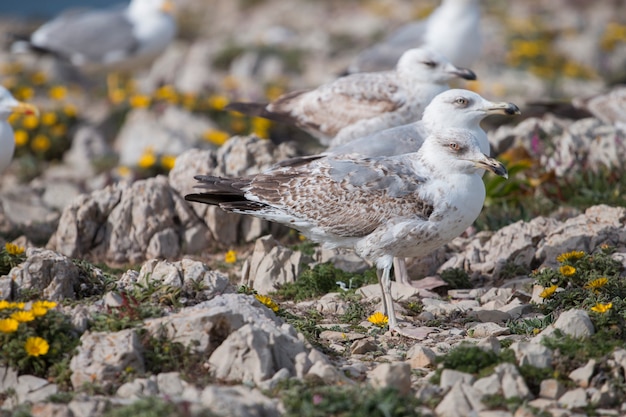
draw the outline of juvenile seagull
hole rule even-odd
[[[436,95],[448,89],[448,81],[457,77],[473,80],[477,78],[472,71],[454,66],[442,55],[428,49],[420,48],[409,50],[403,54],[395,70],[375,73],[360,73],[337,79],[312,90],[304,90],[287,93],[270,103],[231,103],[227,109],[296,125],[318,139],[323,145],[328,145],[333,138],[333,143],[343,143],[370,133],[411,122],[420,118],[425,107]]]
[[[492,114],[513,115],[521,114],[519,109],[514,103],[500,102],[492,102],[469,90],[451,89],[437,95],[425,109],[422,119],[413,123],[384,130],[352,141],[337,147],[333,147],[328,151],[320,155],[308,156],[291,159],[278,163],[285,166],[330,155],[353,154],[369,157],[391,156],[414,152],[418,151],[428,134],[446,128],[456,128],[467,129],[477,138],[481,152],[490,156],[490,147],[486,132],[481,128],[480,123],[484,118]],[[396,258],[394,262],[394,275],[397,281],[406,285],[411,285],[404,258]]]
[[[381,71],[393,68],[400,57],[407,49],[423,46],[430,47],[446,56],[451,62],[464,67],[471,67],[480,55],[482,47],[480,24],[480,0],[443,0],[440,6],[425,20],[409,23],[401,27],[381,42],[363,51],[355,58],[346,71],[348,73]]]
[[[36,107],[30,104],[21,102],[15,99],[7,89],[0,86],[0,174],[10,165],[15,149],[15,142],[13,130],[7,119],[13,112],[38,115],[38,111]]]
[[[390,275],[394,257],[413,257],[426,254],[443,245],[462,233],[478,216],[484,203],[485,191],[480,172],[487,169],[506,178],[506,169],[500,162],[482,153],[477,139],[466,129],[443,129],[429,134],[418,152],[388,157],[366,158],[355,155],[341,155],[324,157],[306,163],[275,167],[254,176],[232,179],[200,175],[196,177],[203,192],[184,196],[186,200],[216,205],[226,211],[250,215],[266,220],[281,223],[298,230],[310,239],[331,248],[337,247],[352,248],[361,257],[374,263],[378,270],[390,329],[399,331],[392,301]]]
[[[162,53],[174,38],[176,31],[176,23],[173,16],[173,0],[131,0],[127,7],[119,8],[75,11],[68,11],[47,22],[30,35],[29,39],[14,42],[11,49],[17,53],[32,50],[51,54],[87,73],[103,70],[128,71],[149,63]]]

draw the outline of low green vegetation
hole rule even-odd
[[[413,395],[403,395],[393,388],[387,388],[378,390],[360,385],[323,385],[314,381],[304,382],[293,380],[289,380],[274,390],[274,395],[280,397],[284,405],[286,417],[326,417],[330,416],[353,417],[417,417],[421,415],[416,409],[420,404]]]

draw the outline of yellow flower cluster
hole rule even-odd
[[[591,306],[591,311],[598,313],[603,314],[607,312],[612,308],[613,304],[610,302],[605,304],[599,303],[592,307]]]
[[[170,171],[175,166],[176,160],[176,156],[167,154],[159,155],[154,151],[152,147],[147,147],[137,161],[137,167],[144,170],[149,170],[155,168],[161,168],[166,171]]]
[[[549,287],[544,289],[540,294],[539,297],[544,298],[548,298],[550,297],[557,291],[558,287],[557,285],[553,285]]]
[[[367,320],[371,323],[377,326],[381,327],[385,327],[388,323],[388,316],[382,313],[377,311],[368,317]]]
[[[29,309],[25,309],[26,305],[24,302],[10,302],[6,300],[0,300],[0,312],[7,311],[2,319],[0,317],[0,335],[5,334],[12,334],[18,332],[20,325],[29,323],[35,320],[39,317],[45,316],[50,309],[56,307],[57,303],[49,301],[35,301],[31,303]],[[47,354],[49,349],[49,345],[47,341],[40,337],[27,337],[24,348],[28,356],[39,356]]]
[[[604,277],[603,277],[596,279],[589,282],[584,286],[585,289],[589,289],[593,291],[598,292],[600,288],[601,288],[608,284],[608,278]]]
[[[15,255],[13,256],[21,255],[25,252],[25,248],[13,243],[9,242],[5,244],[5,251],[10,255]]]
[[[561,265],[563,266],[559,267],[559,272],[564,276],[568,277],[574,275],[576,272],[576,268],[573,267],[569,265]]]
[[[269,308],[273,311],[276,312],[279,310],[279,306],[269,297],[263,295],[257,294],[255,294],[255,298],[262,304]]]
[[[585,253],[584,251],[572,251],[564,253],[563,253],[556,257],[556,260],[561,263],[563,263],[567,261],[573,261],[578,260],[584,257]]]

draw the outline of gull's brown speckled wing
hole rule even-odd
[[[399,87],[394,71],[377,73],[357,74],[342,78],[313,90],[296,92],[285,95],[266,107],[269,112],[293,118],[293,123],[304,129],[319,131],[330,137],[334,137],[340,130],[361,120],[380,116],[382,114],[395,111],[407,102],[406,93]]]
[[[381,159],[353,159],[347,157],[322,159],[304,167],[280,169],[257,175],[243,189],[247,198],[265,204],[264,208],[253,207],[257,210],[269,209],[274,212],[279,211],[284,212],[287,216],[318,227],[329,233],[344,237],[360,237],[370,233],[391,218],[405,217],[428,219],[433,210],[432,202],[421,198],[418,191],[424,180],[415,174],[400,157]],[[219,206],[228,209],[233,205],[227,204]]]

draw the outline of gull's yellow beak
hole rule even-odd
[[[497,175],[508,179],[508,174],[507,170],[503,164],[494,158],[489,157],[483,154],[481,159],[474,161],[475,166],[492,172]]]

